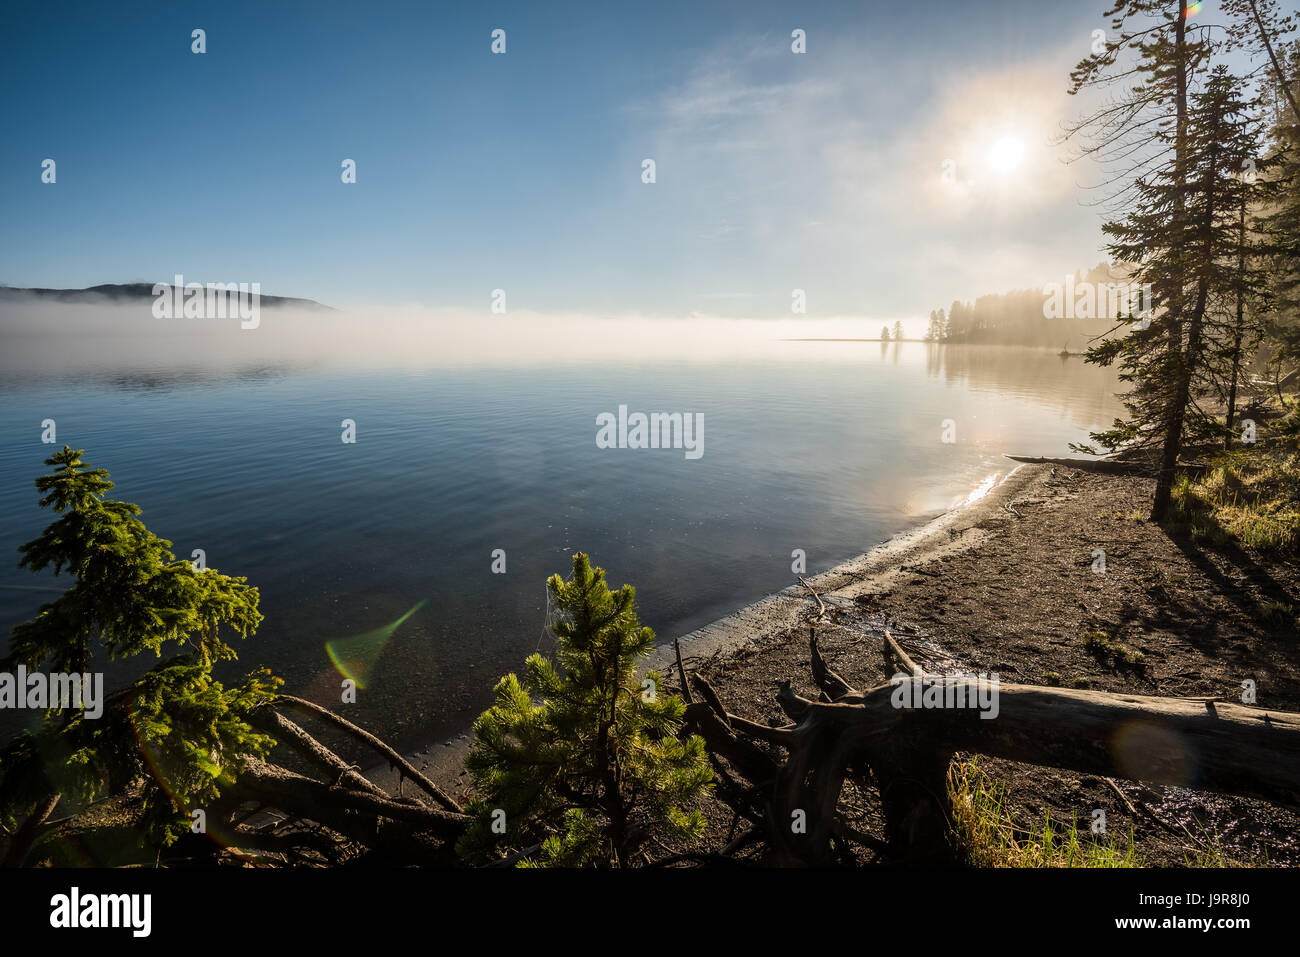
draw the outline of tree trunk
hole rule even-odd
[[[58,805],[62,795],[55,793],[42,800],[33,810],[11,839],[2,866],[7,867],[22,867],[35,843],[41,834],[43,826]]]
[[[1225,450],[1230,449],[1233,432],[1242,346],[1244,335],[1244,317],[1245,291],[1240,284],[1245,264],[1245,234],[1246,194],[1243,189],[1239,212],[1238,255],[1238,287],[1236,301],[1236,310],[1232,357],[1232,368],[1226,414],[1224,446]]]
[[[1058,465],[1094,473],[1114,475],[1150,475],[1149,467],[1137,463],[1123,462],[1106,459],[1099,460],[1067,457],[1049,457],[1014,455],[1004,453],[1004,457],[1021,463]]]
[[[260,803],[324,825],[332,830],[377,852],[392,864],[456,864],[454,843],[464,832],[469,822],[466,816],[413,801],[388,798],[368,792],[328,785],[265,763],[251,759],[246,762],[229,794],[230,801]]]
[[[1200,239],[1204,248],[1197,283],[1197,294],[1191,317],[1188,321],[1187,344],[1183,351],[1177,342],[1171,342],[1171,347],[1180,349],[1178,382],[1173,399],[1173,407],[1166,432],[1159,475],[1154,497],[1151,516],[1152,521],[1162,521],[1168,514],[1187,406],[1191,398],[1192,383],[1200,361],[1203,325],[1209,289],[1208,270],[1212,267],[1215,205],[1214,185],[1219,152],[1211,150],[1204,184],[1205,210]],[[1180,83],[1185,72],[1180,68]]]
[[[1154,522],[1163,521],[1167,515],[1171,500],[1172,487],[1181,446],[1181,437],[1188,391],[1183,382],[1185,374],[1183,378],[1173,401],[1174,407],[1168,420],[1150,518]]]
[[[1179,385],[1166,426],[1159,470],[1150,518],[1154,521],[1161,521],[1167,516],[1178,457],[1181,450],[1181,438],[1189,383],[1182,348],[1182,300],[1184,295],[1181,277],[1177,277],[1169,310],[1168,349],[1180,357],[1181,364]],[[1175,142],[1174,181],[1179,188],[1175,202],[1175,226],[1182,223],[1184,188],[1186,183],[1187,137],[1187,62],[1185,4],[1178,0],[1175,29]]]

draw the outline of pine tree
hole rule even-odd
[[[1158,447],[1162,457],[1151,516],[1156,521],[1167,514],[1174,472],[1185,438],[1220,436],[1221,425],[1200,404],[1206,396],[1217,395],[1222,377],[1215,361],[1229,354],[1223,347],[1223,315],[1242,293],[1240,208],[1256,185],[1241,175],[1243,160],[1254,155],[1257,134],[1246,104],[1239,97],[1236,78],[1219,66],[1190,104],[1187,124],[1178,132],[1160,129],[1157,138],[1180,137],[1185,151],[1182,164],[1166,164],[1135,181],[1136,198],[1126,219],[1107,223],[1103,228],[1113,241],[1106,248],[1117,260],[1134,263],[1134,279],[1152,287],[1150,326],[1136,325],[1126,337],[1108,340],[1088,351],[1088,361],[1106,365],[1119,363],[1121,380],[1134,384],[1123,400],[1130,416],[1092,438],[1108,449]]]
[[[880,337],[880,341],[885,342],[890,341],[891,338],[888,326],[882,326]]]
[[[1221,163],[1228,146],[1215,151],[1203,136],[1196,143],[1191,93],[1196,75],[1213,54],[1213,34],[1218,25],[1190,21],[1192,10],[1180,0],[1117,0],[1107,13],[1116,36],[1099,51],[1081,61],[1072,73],[1071,95],[1092,87],[1122,87],[1104,106],[1070,129],[1067,135],[1089,141],[1084,153],[1118,168],[1111,182],[1121,184],[1113,198],[1129,207],[1127,219],[1105,227],[1114,240],[1107,248],[1122,262],[1141,263],[1133,278],[1151,288],[1152,325],[1134,329],[1125,339],[1106,342],[1089,352],[1089,361],[1122,364],[1121,379],[1135,384],[1125,401],[1131,417],[1093,438],[1110,449],[1122,445],[1159,446],[1159,468],[1151,515],[1157,521],[1166,515],[1188,416],[1204,374],[1205,318],[1218,267],[1197,260],[1213,232],[1217,239],[1224,205],[1216,169],[1208,185],[1196,162]],[[1200,193],[1203,209],[1188,209],[1193,193]],[[1200,127],[1204,135],[1206,102],[1201,98]],[[1192,421],[1203,415],[1194,407]]]
[[[482,859],[494,848],[544,837],[539,863],[552,866],[629,865],[637,848],[656,827],[694,841],[706,826],[700,810],[683,810],[706,793],[713,775],[700,736],[679,737],[685,706],[679,697],[661,692],[662,678],[652,671],[638,677],[635,667],[654,647],[654,633],[638,621],[631,585],[610,592],[602,568],[592,569],[585,554],[574,555],[572,578],[565,582],[556,574],[546,584],[560,614],[552,627],[556,642],[555,661],[537,653],[526,661],[524,681],[509,673],[495,687],[496,704],[474,722],[474,740],[466,761],[480,796],[466,810],[476,818],[459,848],[470,859]]]
[[[1240,382],[1250,357],[1266,333],[1265,317],[1275,309],[1272,263],[1276,261],[1277,245],[1271,232],[1257,217],[1260,208],[1272,204],[1282,184],[1274,175],[1278,157],[1268,157],[1258,161],[1251,155],[1244,158],[1235,197],[1229,193],[1228,200],[1236,203],[1236,229],[1237,245],[1231,281],[1231,300],[1226,306],[1209,312],[1211,336],[1216,343],[1209,356],[1212,372],[1218,379],[1218,390],[1226,405],[1223,439],[1224,449],[1230,448],[1236,432],[1235,420]],[[1258,126],[1246,125],[1240,143],[1244,147],[1258,144]]]
[[[1228,336],[1228,344],[1221,354],[1228,364],[1224,443],[1224,449],[1230,449],[1234,432],[1239,383],[1245,356],[1256,345],[1263,334],[1262,326],[1253,320],[1254,314],[1247,306],[1251,297],[1258,301],[1264,289],[1252,290],[1246,265],[1250,254],[1247,220],[1249,200],[1246,192],[1242,191],[1238,201],[1238,240],[1239,246],[1235,296],[1235,313]]]
[[[148,836],[165,845],[190,829],[190,810],[212,802],[233,779],[244,755],[264,757],[275,742],[252,728],[244,717],[269,698],[280,681],[261,670],[240,686],[228,690],[210,676],[213,663],[237,657],[219,631],[224,624],[246,639],[262,621],[257,590],[240,579],[174,559],[169,543],[146,529],[136,505],[104,498],[113,485],[106,470],[86,467],[80,451],[66,447],[45,461],[55,471],[36,479],[41,504],[60,515],[38,538],[22,546],[20,567],[74,576],[77,582],[57,599],[42,606],[34,619],[13,628],[9,652],[0,669],[11,672],[16,666],[68,673],[90,673],[99,659],[120,659],[180,646],[185,652],[169,659],[108,698],[102,717],[88,718],[83,710],[49,711],[35,732],[21,731],[4,750],[0,765],[0,810],[9,826],[26,817],[21,837],[11,842],[9,859],[22,858],[40,826],[66,793],[85,801],[139,782]]]
[[[902,341],[903,337],[903,328],[901,322],[896,320],[893,327],[893,339],[896,341]]]
[[[931,311],[929,318],[929,324],[926,338],[931,341],[940,342],[946,337],[947,331],[947,325],[943,308]]]
[[[1272,176],[1278,191],[1265,211],[1263,222],[1270,241],[1270,291],[1274,308],[1270,315],[1267,332],[1272,348],[1272,360],[1279,364],[1300,363],[1300,120],[1288,109],[1279,84],[1266,90],[1274,104],[1276,123],[1273,130],[1270,157],[1275,166]],[[1300,96],[1300,40],[1279,54],[1286,60],[1293,96]]]
[[[954,300],[948,311],[947,332],[947,338],[957,341],[966,341],[970,338],[971,326],[970,307],[960,301]]]
[[[1300,17],[1294,12],[1284,14],[1277,0],[1221,0],[1221,6],[1230,18],[1227,33],[1233,46],[1244,50],[1253,57],[1262,54],[1279,106],[1284,101],[1289,107],[1289,123],[1300,123],[1300,97],[1294,63],[1286,65],[1285,38],[1296,29]]]

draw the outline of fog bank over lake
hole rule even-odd
[[[20,304],[0,303],[0,337],[22,340],[24,351],[0,357],[0,369],[16,375],[34,366],[45,373],[70,374],[76,370],[117,370],[133,361],[142,368],[200,363],[210,369],[271,362],[360,366],[499,365],[526,366],[613,359],[706,362],[737,358],[853,362],[854,356],[838,348],[790,352],[784,341],[794,339],[878,338],[882,325],[892,326],[894,319],[830,318],[736,319],[543,314],[510,308],[505,314],[493,314],[486,303],[481,312],[413,307],[324,310],[300,310],[284,306],[262,307],[256,328],[243,329],[238,318],[156,318],[147,299],[135,304],[74,305],[35,301]],[[919,338],[925,324],[915,319],[908,324]]]

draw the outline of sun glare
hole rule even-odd
[[[1024,144],[1020,138],[1013,136],[1003,136],[994,141],[988,150],[987,159],[989,167],[994,171],[1003,174],[1013,172],[1021,166],[1024,158]]]

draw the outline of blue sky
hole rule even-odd
[[[1103,2],[905,3],[313,3],[52,3],[9,7],[0,41],[5,81],[0,87],[0,284],[71,287],[118,281],[259,281],[264,293],[305,296],[336,304],[416,304],[486,310],[492,289],[504,288],[511,308],[586,314],[789,316],[791,289],[807,290],[809,316],[912,316],[979,293],[1041,284],[1100,260],[1100,215],[1075,188],[1087,171],[1063,165],[1047,140],[1078,106],[1066,96],[1067,74],[1103,23]],[[988,169],[989,151],[1007,140],[1024,154],[1014,169]],[[957,164],[957,190],[939,183],[944,158]],[[507,54],[490,53],[490,31],[507,30]],[[207,53],[191,54],[191,29],[206,30]],[[807,31],[807,54],[789,51],[794,28]],[[339,182],[344,158],[357,161],[357,183]],[[41,161],[56,159],[57,183],[41,183]],[[640,182],[644,158],[656,160],[657,183]]]

